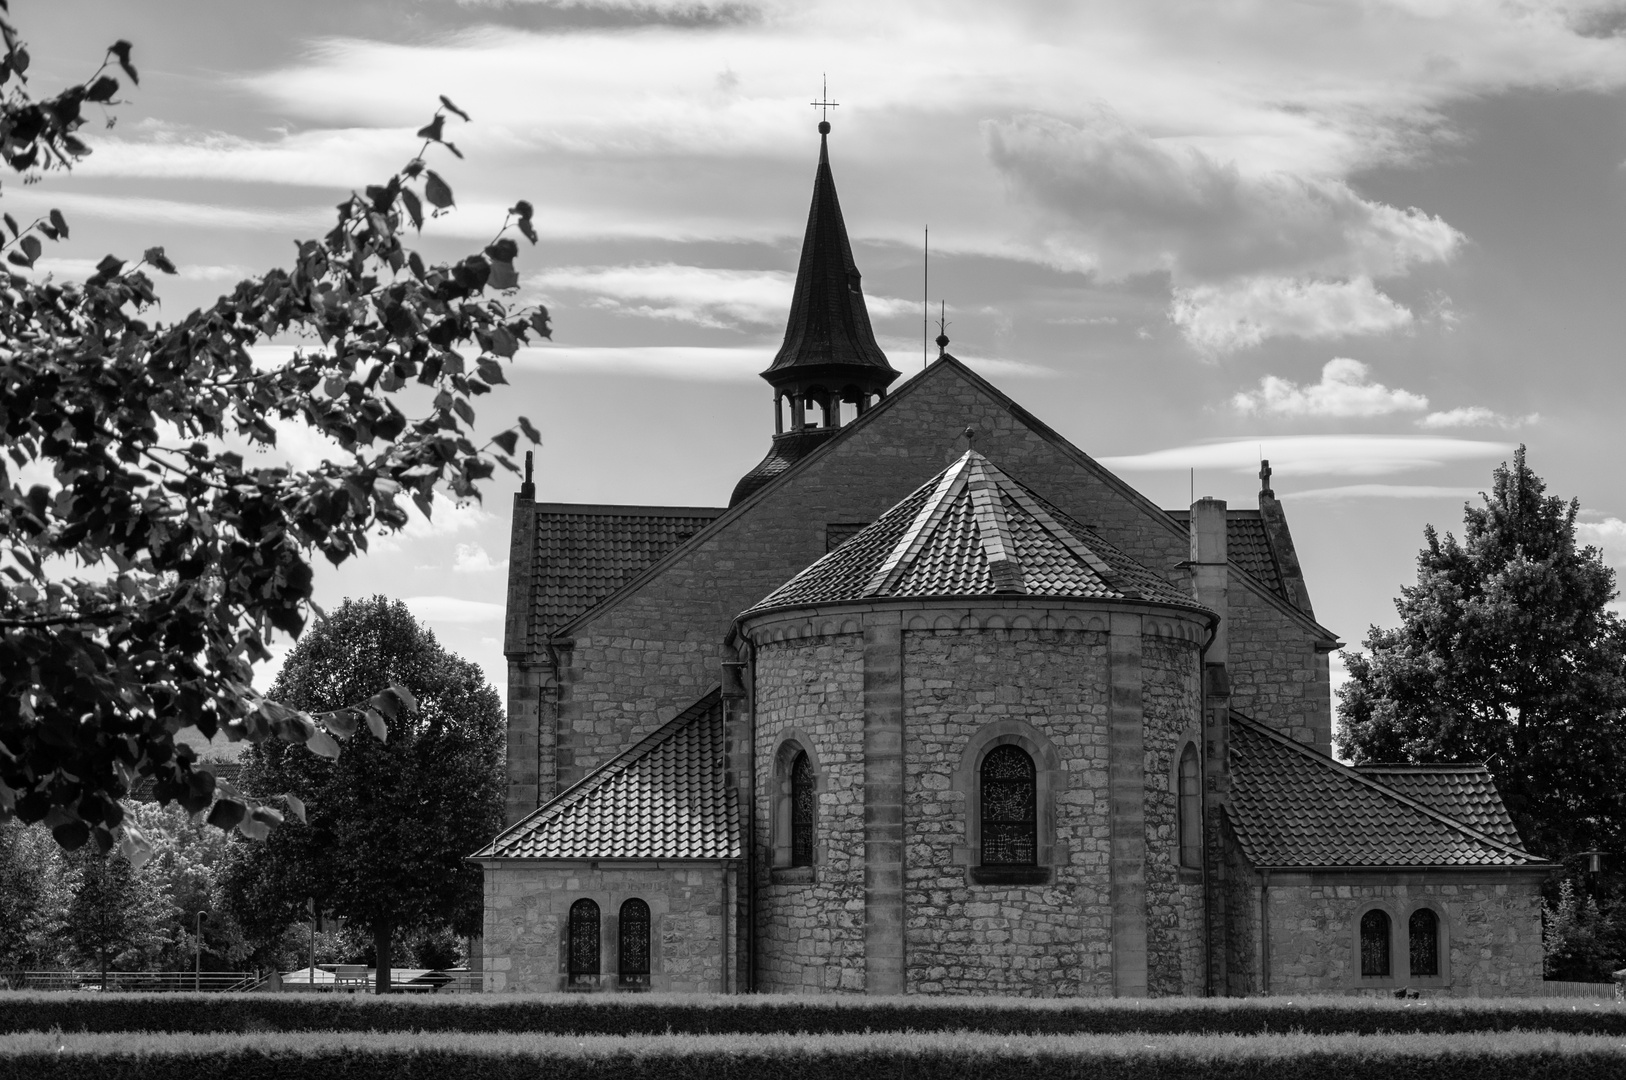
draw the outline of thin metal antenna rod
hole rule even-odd
[[[929,340],[929,226],[925,228],[923,250],[923,269],[922,346],[923,370],[928,366],[929,360],[928,344]]]

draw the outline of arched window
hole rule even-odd
[[[633,897],[621,905],[619,916],[619,940],[618,961],[619,983],[624,986],[648,986],[651,969],[650,934],[651,918],[649,904]]]
[[[1179,770],[1178,817],[1179,856],[1180,866],[1188,868],[1202,868],[1202,847],[1200,765],[1195,745],[1188,743],[1180,758]]]
[[[1033,759],[1017,745],[1003,744],[992,749],[983,759],[980,771],[980,815],[981,861],[984,866],[1015,865],[1035,865],[1037,861],[1037,819],[1036,774]]]
[[[1360,950],[1361,976],[1366,977],[1387,977],[1391,974],[1390,959],[1390,920],[1387,912],[1374,908],[1363,915],[1360,922]]]
[[[814,771],[807,753],[801,750],[795,756],[791,769],[791,866],[812,866],[814,861],[816,802],[816,788]]]
[[[580,899],[571,906],[569,914],[568,974],[571,985],[588,985],[596,983],[600,970],[600,913],[598,905],[590,899]]]
[[[1439,919],[1435,912],[1427,908],[1419,908],[1412,913],[1408,921],[1409,951],[1409,969],[1411,977],[1434,977],[1439,975]]]

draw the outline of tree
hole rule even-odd
[[[372,933],[380,993],[388,989],[393,942],[404,933],[448,926],[461,935],[477,934],[482,910],[480,873],[463,860],[500,829],[505,720],[501,702],[477,666],[445,651],[400,602],[381,597],[346,603],[307,632],[289,654],[270,694],[299,708],[315,712],[369,696],[388,684],[402,684],[417,698],[418,712],[396,720],[385,740],[356,738],[338,759],[321,758],[296,745],[271,740],[250,748],[244,758],[243,783],[248,790],[288,792],[309,806],[304,824],[291,821],[259,845],[238,844],[230,876],[236,910],[253,913],[252,933],[264,941],[305,916],[306,899]]]
[[[47,831],[14,821],[0,824],[0,969],[34,969],[57,966],[63,959],[60,945],[69,898],[68,869],[64,856]]]
[[[67,938],[79,959],[97,966],[105,989],[109,970],[116,966],[147,968],[156,958],[164,944],[163,928],[170,915],[170,907],[152,876],[135,869],[123,855],[84,847],[73,855],[74,875],[66,922]]]
[[[1340,689],[1340,749],[1355,761],[1486,761],[1523,839],[1533,851],[1556,861],[1587,849],[1626,850],[1626,624],[1606,607],[1616,597],[1615,576],[1594,547],[1577,548],[1574,525],[1579,503],[1545,495],[1545,483],[1528,468],[1522,445],[1511,467],[1499,466],[1483,507],[1465,507],[1463,541],[1427,528],[1415,586],[1405,587],[1396,603],[1402,625],[1392,629],[1369,628],[1364,655],[1348,656],[1349,681]]]
[[[318,551],[335,565],[367,549],[369,533],[404,525],[403,495],[429,515],[436,490],[471,499],[498,465],[511,470],[519,432],[539,440],[527,419],[476,447],[474,399],[505,382],[502,363],[533,337],[550,335],[546,310],[507,306],[517,280],[512,227],[536,243],[530,203],[516,202],[492,243],[454,264],[427,265],[402,239],[454,206],[451,188],[427,163],[432,149],[462,157],[444,134],[447,121],[466,114],[443,96],[414,155],[397,174],[339,201],[335,227],[319,240],[302,240],[291,267],[270,270],[171,325],[146,321],[156,297],[148,271],[176,272],[161,247],[133,262],[109,254],[82,284],[28,277],[46,242],[67,237],[70,225],[57,210],[23,228],[5,213],[0,276],[0,568],[0,817],[45,822],[62,846],[110,848],[125,815],[119,804],[139,777],[153,776],[159,801],[207,811],[210,824],[262,837],[283,815],[215,778],[174,735],[185,727],[255,743],[274,736],[330,756],[357,725],[410,703],[385,691],[371,701],[326,699],[330,712],[317,716],[255,693],[250,678],[272,631],[298,636],[313,611],[311,558]],[[137,83],[129,42],[116,42],[92,76],[49,99],[29,96],[27,49],[10,23],[0,16],[0,159],[30,180],[91,153],[79,136],[87,108],[117,104],[121,76]],[[313,470],[252,466],[222,440],[274,447],[278,424],[303,425],[338,444],[339,454]],[[249,347],[276,339],[307,342],[285,365],[258,366]],[[139,862],[147,853],[137,829],[124,829],[124,851]],[[411,420],[395,400],[409,391],[427,407]]]

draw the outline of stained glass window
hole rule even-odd
[[[590,984],[596,981],[600,971],[600,913],[598,905],[590,899],[580,899],[571,906],[569,914],[569,939],[568,972],[572,984]]]
[[[1439,976],[1438,915],[1428,908],[1420,908],[1412,913],[1408,922],[1410,975],[1414,977],[1427,976]]]
[[[985,865],[1035,865],[1037,861],[1036,774],[1032,758],[1018,746],[1006,744],[996,747],[983,758],[980,775],[981,801],[981,862]]]
[[[1195,746],[1188,744],[1181,756],[1179,775],[1178,821],[1180,865],[1189,868],[1200,868],[1202,864],[1202,851],[1200,766]]]
[[[815,777],[807,752],[797,752],[791,768],[791,812],[792,866],[809,866],[813,864],[816,800]]]
[[[1374,909],[1365,913],[1361,918],[1360,932],[1361,976],[1366,977],[1386,977],[1390,975],[1390,919],[1384,911]]]
[[[651,917],[648,903],[633,897],[621,905],[619,916],[619,955],[618,960],[619,982],[624,985],[648,985],[651,968],[650,941]]]

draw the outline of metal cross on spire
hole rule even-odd
[[[810,103],[811,106],[821,108],[821,116],[820,129],[821,133],[828,133],[828,108],[838,107],[839,103],[828,100],[827,74],[823,78],[821,100]]]

